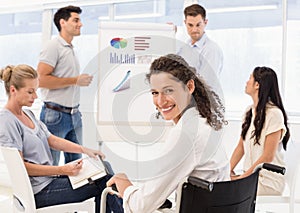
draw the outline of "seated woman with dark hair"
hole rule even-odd
[[[279,90],[277,76],[275,72],[271,68],[265,67],[256,67],[247,82],[245,92],[252,97],[253,103],[251,107],[247,110],[242,126],[241,136],[238,144],[233,153],[230,161],[232,174],[233,174],[232,179],[242,178],[251,174],[257,165],[264,163],[272,163],[280,166],[284,166],[283,157],[283,149],[286,150],[287,145],[290,135],[289,129],[287,125],[287,116],[282,101]],[[280,174],[265,170],[260,172],[260,174],[257,195],[279,195],[283,192],[285,184],[284,177]],[[244,173],[239,176],[235,176],[233,171],[244,155]]]

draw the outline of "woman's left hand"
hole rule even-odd
[[[86,147],[81,146],[82,152],[83,153],[89,156],[89,157],[96,158],[97,158],[97,155],[101,156],[102,160],[103,158],[104,160],[105,156],[101,151],[97,150],[90,149]]]

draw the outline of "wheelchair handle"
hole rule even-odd
[[[195,177],[192,176],[188,177],[188,182],[195,186],[200,187],[211,192],[213,189],[213,182],[211,182]]]
[[[269,170],[273,172],[276,172],[281,174],[284,175],[286,171],[285,167],[283,167],[276,165],[268,163],[264,163],[262,166],[262,168]]]

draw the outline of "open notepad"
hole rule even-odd
[[[71,183],[73,189],[75,189],[87,184],[91,181],[96,180],[100,178],[105,176],[107,173],[104,165],[102,160],[101,160],[99,156],[98,159],[93,158],[89,157],[85,157],[84,159],[83,157],[83,163],[82,168],[77,176],[68,176]],[[77,160],[70,163],[75,163],[80,160]]]

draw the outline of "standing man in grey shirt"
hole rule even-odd
[[[59,32],[58,36],[47,43],[41,52],[37,70],[39,74],[39,85],[41,88],[42,99],[44,103],[41,111],[40,118],[46,125],[49,131],[53,134],[59,137],[64,138],[78,144],[82,145],[82,123],[81,114],[79,110],[80,94],[80,86],[89,86],[93,78],[94,77],[87,74],[80,74],[80,68],[79,63],[74,51],[72,43],[74,36],[79,36],[82,25],[79,14],[82,12],[81,8],[73,6],[68,6],[58,9],[54,16],[54,22]],[[65,159],[65,163],[81,158],[81,154],[64,153]],[[53,164],[58,165],[60,157],[60,152],[55,150],[51,150],[52,155],[54,160]]]

